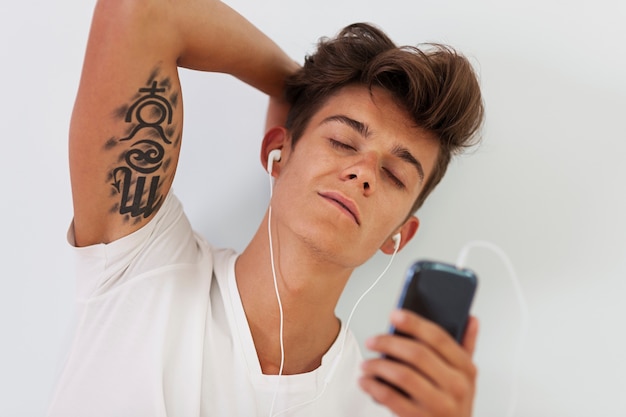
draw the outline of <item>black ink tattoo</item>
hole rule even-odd
[[[178,92],[171,92],[172,84],[168,77],[158,80],[159,71],[157,67],[151,74],[146,87],[139,88],[138,94],[130,105],[123,105],[114,111],[114,115],[128,123],[127,136],[117,139],[109,139],[104,146],[106,150],[112,149],[121,143],[130,143],[127,149],[120,156],[118,161],[124,164],[113,169],[109,176],[115,194],[120,195],[120,199],[112,209],[128,220],[132,217],[137,221],[142,217],[147,218],[160,207],[164,197],[159,191],[164,180],[163,176],[169,165],[170,159],[164,160],[166,152],[165,146],[173,144],[171,139],[176,133],[176,126],[172,124],[173,112],[178,100]],[[174,146],[178,146],[178,136]]]
[[[133,122],[133,116],[137,123],[128,137],[120,139],[120,141],[132,140],[141,130],[146,129],[154,130],[146,134],[152,134],[156,133],[165,143],[169,144],[172,142],[166,137],[162,123],[166,122],[169,126],[172,122],[172,109],[171,105],[167,99],[157,94],[165,92],[166,88],[157,88],[157,82],[153,81],[151,88],[140,88],[138,92],[149,94],[140,96],[130,107],[126,114],[125,121],[129,123]]]

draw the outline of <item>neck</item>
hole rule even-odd
[[[336,304],[352,271],[324,261],[317,250],[287,231],[273,225],[272,229],[274,260],[277,282],[283,309],[283,335],[285,358],[283,374],[292,374],[308,372],[319,367],[323,356],[338,336],[340,324],[335,315]],[[265,218],[251,242],[237,260],[235,271],[238,288],[263,373],[268,374],[278,374],[280,367],[280,311],[275,291],[270,255],[266,213]]]

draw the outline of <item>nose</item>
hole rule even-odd
[[[360,186],[364,195],[370,195],[375,191],[378,179],[378,158],[374,152],[366,154],[363,154],[359,156],[358,160],[346,167],[342,174],[342,178],[346,181],[351,181]]]

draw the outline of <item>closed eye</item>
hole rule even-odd
[[[331,139],[328,140],[333,148],[347,150],[355,151],[357,150],[353,147],[349,145],[331,138]]]
[[[400,189],[404,189],[405,187],[404,183],[397,178],[391,171],[385,168],[383,168],[383,170],[387,176],[394,184],[396,186]]]

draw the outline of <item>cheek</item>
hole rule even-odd
[[[289,180],[300,181],[309,181],[315,178],[333,171],[336,167],[332,166],[333,161],[323,152],[319,149],[315,148],[312,149],[304,148],[292,154],[292,155],[285,167],[285,174],[292,178]]]
[[[277,204],[286,205],[292,208],[311,203],[306,200],[311,198],[311,190],[314,189],[314,181],[317,174],[315,164],[297,155],[292,154],[283,166],[278,177],[275,182],[274,195],[276,197],[273,204]]]
[[[412,206],[412,199],[410,203],[403,199],[394,199],[396,200],[389,199],[378,205],[379,209],[378,213],[375,233],[381,237],[381,245],[404,224],[408,217]]]

